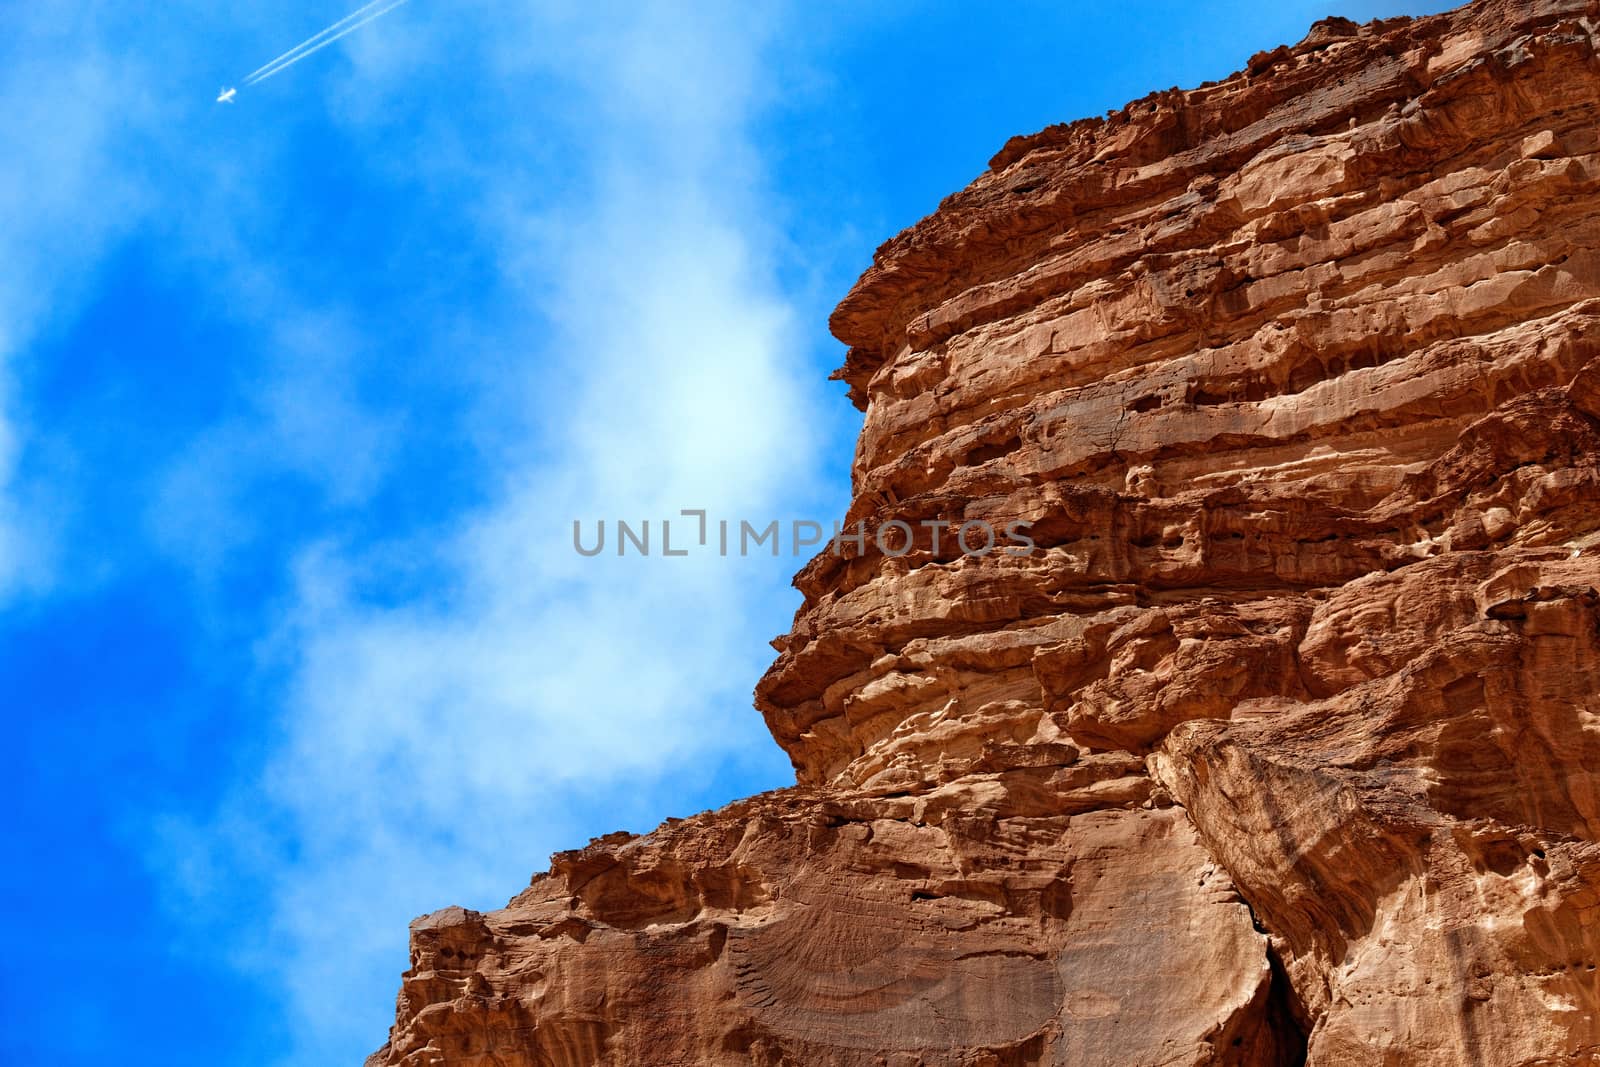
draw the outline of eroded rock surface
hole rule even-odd
[[[831,320],[850,352],[840,374],[865,414],[847,523],[902,520],[920,532],[914,550],[891,558],[869,541],[817,556],[795,580],[806,600],[756,698],[801,784],[639,836],[615,835],[561,856],[501,912],[441,911],[416,922],[394,1030],[371,1064],[482,1067],[714,1064],[1011,1067],[1026,1065],[1550,1065],[1600,1062],[1600,114],[1600,4],[1480,2],[1446,15],[1357,26],[1335,18],[1220,84],[1155,94],[1112,115],[1013,139],[972,185],[884,247]],[[963,555],[950,531],[973,520],[1028,524],[1034,552]]]
[[[1092,809],[1072,817],[1039,780],[1015,786],[999,775],[964,783],[939,805],[914,797],[873,798],[799,789],[761,797],[633,839],[607,840],[554,858],[553,869],[501,911],[486,915],[454,908],[421,919],[412,928],[413,966],[403,981],[400,1025],[379,1062],[414,1064],[849,1064],[1102,1062],[1199,1063],[1249,1046],[1240,1063],[1277,1063],[1265,938],[1179,808],[1105,807],[1087,795],[1077,802]]]

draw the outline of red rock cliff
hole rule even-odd
[[[841,374],[865,414],[848,523],[902,520],[921,534],[914,550],[893,558],[872,545],[817,556],[795,580],[806,600],[756,698],[801,784],[639,836],[615,835],[562,855],[502,912],[446,910],[418,920],[384,1065],[775,1065],[859,1067],[1077,1065],[1538,1065],[1600,1062],[1600,22],[1596,2],[1499,0],[1421,20],[1319,23],[1301,44],[1260,55],[1224,83],[1156,94],[1111,115],[1012,139],[978,180],[881,250],[831,321],[850,353]],[[927,522],[1031,523],[1032,554],[968,556]]]

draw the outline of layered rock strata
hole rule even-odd
[[[394,1031],[371,1065],[780,1065],[1020,1067],[1024,1065],[1550,1065],[1600,1062],[1600,133],[1600,4],[1482,2],[1429,19],[1319,23],[1302,43],[1259,55],[1225,82],[1154,94],[1114,114],[1012,139],[973,184],[882,248],[830,324],[850,351],[840,374],[864,415],[847,524],[903,521],[919,535],[912,551],[892,557],[869,540],[818,555],[795,580],[805,601],[756,697],[800,784],[638,836],[614,835],[560,856],[501,912],[446,910],[416,921]],[[973,521],[1028,524],[1034,552],[965,555],[947,531]]]

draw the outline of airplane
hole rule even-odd
[[[229,88],[220,92],[216,102],[234,103],[237,90],[236,88]]]

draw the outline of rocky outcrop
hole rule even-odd
[[[911,530],[911,549],[844,539],[796,577],[805,601],[756,697],[800,784],[637,837],[616,835],[560,856],[501,912],[446,910],[417,921],[391,1040],[369,1063],[402,1065],[1270,1065],[1544,1065],[1600,1062],[1600,158],[1600,4],[1570,0],[1501,0],[1419,20],[1321,21],[1302,43],[1257,56],[1235,77],[1010,142],[972,185],[884,247],[831,320],[850,352],[840,374],[865,414],[846,525]],[[971,522],[1027,530],[1033,550],[968,552],[952,534]]]
[[[922,1062],[1016,1065],[1050,1062],[1208,1062],[1231,1051],[1239,1064],[1283,1063],[1266,945],[1240,898],[1179,808],[1108,807],[1096,781],[1129,768],[1090,763],[1084,771],[1015,786],[998,778],[936,797],[879,797],[797,790],[759,797],[641,838],[596,841],[586,850],[554,856],[552,870],[498,913],[446,909],[412,925],[412,964],[401,993],[400,1024],[377,1062],[413,1064],[910,1064]]]

